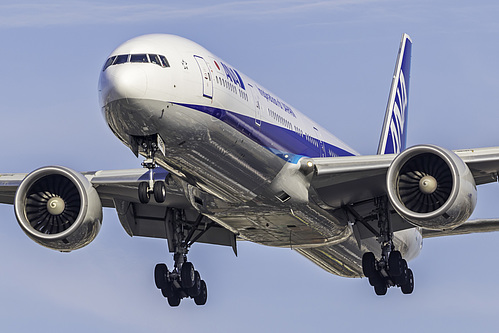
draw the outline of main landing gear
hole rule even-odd
[[[185,261],[180,267],[179,269],[176,262],[174,270],[170,272],[164,263],[157,264],[154,272],[156,287],[161,290],[163,296],[167,298],[168,304],[173,307],[179,306],[182,298],[192,297],[197,305],[204,305],[207,300],[207,287],[205,281],[201,279],[199,272],[195,270],[193,265],[191,262]]]
[[[388,287],[397,286],[401,288],[402,293],[407,294],[412,294],[414,287],[414,278],[412,270],[408,268],[407,261],[403,259],[401,253],[394,249],[393,238],[393,233],[389,219],[387,197],[383,197],[376,200],[376,205],[378,209],[378,221],[379,231],[378,240],[381,245],[381,257],[378,261],[372,252],[363,253],[362,264],[363,274],[368,278],[370,285],[374,287],[376,295],[386,295]]]
[[[154,271],[154,275],[156,287],[161,290],[163,296],[166,297],[170,306],[175,307],[179,305],[182,298],[193,298],[196,305],[204,305],[207,300],[207,287],[205,281],[201,279],[200,273],[195,269],[192,263],[187,260],[188,249],[200,235],[198,235],[193,239],[193,234],[202,221],[203,217],[200,213],[194,225],[190,225],[185,222],[184,212],[180,210],[169,208],[167,214],[166,222],[167,230],[168,244],[170,252],[174,252],[174,267],[171,272],[164,263],[157,264]]]
[[[412,294],[414,287],[414,279],[412,270],[408,268],[406,260],[403,259],[399,251],[392,251],[387,259],[384,255],[380,260],[376,260],[374,254],[371,252],[364,253],[362,259],[363,273],[368,278],[370,285],[374,287],[375,293],[378,295],[386,295],[388,287],[397,286],[401,288],[402,293],[407,294]]]
[[[156,202],[159,203],[163,203],[166,198],[166,184],[162,181],[154,181],[154,170],[157,166],[155,162],[155,155],[159,148],[157,140],[155,140],[151,137],[148,137],[142,140],[141,145],[142,149],[147,153],[147,157],[141,165],[149,170],[149,181],[139,183],[138,190],[138,195],[139,201],[143,204],[149,203],[151,194],[153,195]]]
[[[201,279],[200,273],[194,269],[194,265],[188,261],[187,256],[190,246],[194,243],[212,226],[211,222],[205,223],[203,231],[194,234],[203,221],[203,215],[199,214],[195,222],[188,222],[184,210],[177,209],[169,207],[166,213],[165,226],[169,252],[174,253],[174,268],[170,271],[165,263],[157,264],[154,271],[154,277],[156,286],[167,299],[170,306],[174,307],[178,306],[183,298],[193,298],[196,305],[204,305],[207,300],[207,287],[205,281]],[[139,183],[138,194],[139,201],[143,204],[149,203],[151,194],[157,203],[163,203],[166,198],[166,186],[164,181],[154,181],[154,171],[156,167],[155,156],[158,150],[165,153],[164,144],[159,135],[144,137],[133,137],[132,146],[137,156],[140,147],[147,157],[141,165],[149,170],[149,180]]]

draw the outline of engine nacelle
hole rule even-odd
[[[102,205],[98,194],[91,184],[83,175],[68,168],[57,166],[50,166],[38,169],[29,174],[21,183],[16,193],[14,205],[16,217],[23,231],[33,240],[41,245],[58,251],[67,252],[84,247],[94,240],[100,229],[102,222]]]
[[[394,159],[389,168],[386,179],[389,199],[392,205],[399,215],[414,225],[428,229],[438,230],[455,228],[465,222],[471,215],[476,205],[476,185],[472,174],[467,165],[454,152],[432,145],[422,145],[411,147],[400,154]]]

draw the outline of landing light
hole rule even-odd
[[[306,161],[301,161],[300,166],[300,171],[306,175],[310,174],[313,170],[314,164],[312,160],[308,160]]]

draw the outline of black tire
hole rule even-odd
[[[380,273],[376,271],[368,277],[368,278],[370,285],[374,287],[374,286],[378,285],[385,284],[384,278],[380,275]]]
[[[161,289],[165,288],[168,283],[167,276],[168,278],[168,269],[166,265],[167,264],[162,263],[155,266],[154,275],[156,287],[159,289]]]
[[[398,277],[402,275],[404,273],[403,268],[402,256],[400,252],[398,251],[392,251],[389,256],[388,264],[389,266],[389,272],[392,277]]]
[[[414,288],[414,278],[413,273],[411,269],[407,269],[407,274],[406,283],[400,286],[403,294],[410,294],[413,292]]]
[[[165,287],[161,289],[162,295],[166,298],[168,298],[173,297],[173,296],[176,292],[172,283],[168,282]]]
[[[166,197],[166,186],[164,182],[162,181],[156,181],[154,184],[153,190],[155,201],[158,203],[162,203],[165,201]]]
[[[397,284],[400,286],[401,286],[407,283],[408,271],[407,273],[408,269],[407,261],[404,259],[402,259],[402,274],[398,277],[395,279]]]
[[[375,271],[376,273],[376,260],[374,254],[371,252],[367,252],[363,254],[362,260],[362,264],[363,274],[367,277],[369,278]]]
[[[201,280],[201,290],[199,295],[194,298],[195,304],[198,305],[205,305],[207,300],[207,288],[206,284],[204,280]]]
[[[198,271],[195,271],[195,282],[193,286],[194,287],[189,288],[188,291],[188,295],[192,298],[198,297],[201,292],[201,280],[200,275]]]
[[[386,295],[388,289],[386,284],[384,283],[376,285],[375,284],[374,288],[376,295],[381,296]]]
[[[168,303],[171,307],[175,307],[179,306],[181,299],[177,292],[172,292],[174,293],[167,298]]]
[[[140,182],[138,188],[138,195],[139,201],[143,204],[147,204],[150,200],[150,195],[148,191],[148,187],[149,187],[147,182]]]
[[[190,262],[185,262],[182,264],[181,273],[181,278],[182,286],[184,289],[188,289],[193,287],[195,283],[195,272],[193,264]]]

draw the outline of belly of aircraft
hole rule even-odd
[[[115,134],[122,142],[130,147],[130,136],[146,136],[159,134],[165,143],[166,153],[160,155],[157,162],[185,182],[185,192],[199,211],[236,234],[239,238],[265,245],[292,248],[333,274],[351,277],[362,277],[361,256],[366,250],[373,251],[379,246],[376,241],[365,242],[364,248],[360,248],[354,237],[350,226],[341,223],[332,215],[312,202],[289,204],[279,199],[271,188],[272,182],[287,162],[249,138],[244,132],[255,129],[237,128],[237,123],[230,126],[216,115],[212,115],[176,103],[147,100],[118,100],[106,105],[103,111],[109,125]]]

